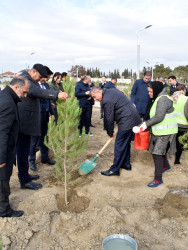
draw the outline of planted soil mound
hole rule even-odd
[[[157,202],[160,215],[164,218],[164,217],[169,218],[183,217],[188,218],[188,188],[178,187],[173,187],[164,197],[164,198],[158,201]]]

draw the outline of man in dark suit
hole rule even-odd
[[[29,90],[29,84],[25,78],[21,77],[16,77],[10,82],[10,86],[6,86],[6,88],[0,92],[0,217],[19,217],[23,215],[23,211],[16,211],[12,210],[9,203],[10,187],[9,183],[13,168],[13,164],[15,163],[16,151],[16,146],[19,130],[19,118],[18,114],[17,103],[21,101],[21,98],[26,97]]]
[[[28,95],[18,106],[20,122],[20,131],[18,139],[17,150],[18,177],[22,188],[27,189],[31,189],[36,190],[42,187],[42,184],[35,183],[33,180],[39,179],[40,175],[30,175],[28,171],[29,167],[28,161],[30,144],[30,136],[41,136],[40,115],[40,99],[45,99],[56,100],[57,98],[65,100],[68,98],[68,94],[64,92],[59,92],[51,90],[43,89],[35,84],[42,78],[47,78],[47,72],[45,68],[42,64],[35,64],[31,70],[22,72],[21,76],[25,77],[29,81],[30,85]]]
[[[173,76],[169,76],[168,79],[168,81],[170,85],[170,97],[174,92],[176,87],[181,86],[185,87],[186,88],[185,86],[186,85],[177,82],[176,77],[172,75]],[[188,95],[188,90],[186,89],[186,96]]]
[[[152,75],[150,71],[146,71],[144,74],[144,77],[141,79],[137,79],[134,83],[131,92],[130,99],[131,101],[135,106],[138,111],[139,114],[141,118],[144,118],[146,113],[147,108],[150,98],[149,96],[147,87],[149,82],[151,81],[151,77]]]
[[[80,131],[80,134],[82,134],[82,130],[84,126],[85,128],[85,133],[90,135],[91,137],[94,134],[90,133],[90,105],[91,101],[90,92],[89,80],[89,76],[84,76],[83,80],[77,83],[76,87],[75,88],[75,95],[77,98],[79,102],[79,105],[82,110],[80,118],[80,123],[78,127]]]
[[[51,103],[51,100],[45,99],[40,99],[41,115],[41,135],[40,137],[36,136],[31,136],[30,143],[30,157],[29,155],[30,168],[31,170],[36,171],[37,169],[35,161],[36,159],[36,150],[38,139],[39,141],[41,156],[41,162],[46,164],[53,165],[56,163],[55,161],[50,159],[48,153],[48,149],[46,145],[44,143],[44,139],[47,134],[49,118],[50,114],[52,117],[52,119],[55,119],[55,115],[54,110]],[[47,82],[50,78],[53,73],[47,66],[44,66],[47,72],[48,77],[46,78],[41,78],[39,83],[35,84],[38,85],[40,88],[45,89],[50,89],[50,88]]]
[[[92,120],[91,122],[92,119],[92,116],[93,106],[95,103],[93,98],[91,96],[90,105],[90,127],[96,127],[92,124]],[[88,82],[90,89],[90,90],[95,86],[93,82],[92,83],[91,78],[92,77],[88,76],[89,78],[89,82]]]
[[[120,169],[131,170],[130,157],[130,151],[132,135],[133,135],[132,128],[137,125],[141,123],[141,120],[139,116],[138,112],[134,106],[129,99],[125,96],[123,92],[113,88],[109,89],[102,89],[98,86],[92,88],[91,92],[91,96],[96,100],[101,101],[104,111],[104,126],[106,130],[108,135],[112,138],[114,138],[114,120],[118,126],[118,131],[116,136],[114,154],[114,159],[113,164],[108,170],[100,172],[102,175],[109,176],[120,176]]]

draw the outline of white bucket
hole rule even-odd
[[[102,244],[103,250],[137,250],[137,244],[135,240],[129,236],[127,235],[117,234],[113,234],[115,235],[111,235],[104,239],[104,240]]]

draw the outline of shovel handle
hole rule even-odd
[[[107,142],[97,154],[99,156],[110,143],[113,139],[113,137],[111,137]],[[118,133],[116,132],[114,135],[116,135]]]

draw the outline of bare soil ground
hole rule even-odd
[[[90,174],[80,177],[76,171],[73,176],[76,181],[69,196],[70,205],[67,208],[64,204],[64,189],[62,184],[52,177],[53,170],[53,166],[44,165],[40,163],[40,156],[38,156],[37,164],[38,168],[37,174],[41,176],[39,183],[43,183],[43,188],[36,191],[20,189],[17,177],[17,168],[14,168],[14,172],[11,180],[11,190],[10,203],[13,208],[24,210],[25,214],[20,218],[0,218],[0,236],[3,240],[4,245],[3,249],[51,250],[55,249],[72,250],[98,250],[102,249],[102,241],[108,236],[112,234],[128,234],[136,240],[138,245],[138,249],[171,250],[188,250],[188,166],[185,152],[183,153],[181,166],[173,166],[174,156],[168,156],[173,170],[164,173],[164,184],[153,189],[146,186],[153,179],[154,167],[150,153],[146,151],[136,151],[132,144],[131,154],[132,171],[122,170],[120,177],[106,177],[101,175],[99,171],[108,169],[112,163],[113,159],[113,154],[114,142],[112,142],[104,152],[102,156],[97,159],[97,165]],[[93,137],[91,137],[86,154],[81,159],[81,163],[87,159],[91,160],[108,139],[108,137],[103,129],[103,121],[99,119],[99,108],[94,107],[92,122],[96,127],[92,129]]]

